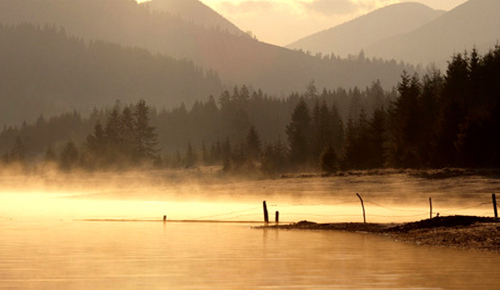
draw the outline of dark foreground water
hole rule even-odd
[[[387,238],[364,234],[303,231],[283,231],[251,229],[250,225],[234,224],[136,222],[104,222],[52,221],[35,223],[26,221],[0,220],[0,289],[83,289],[87,290],[110,289],[385,289],[500,289],[500,254],[418,246],[394,242]]]

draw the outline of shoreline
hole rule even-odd
[[[359,223],[318,223],[307,221],[303,221],[286,225],[275,225],[256,227],[260,229],[293,230],[337,231],[366,233],[375,234],[388,237],[396,241],[411,243],[418,245],[436,246],[470,250],[479,250],[500,253],[500,220],[494,218],[471,216],[445,216],[413,222],[399,224]]]

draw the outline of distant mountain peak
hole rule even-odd
[[[207,28],[214,28],[229,32],[230,34],[240,35],[244,33],[239,28],[209,7],[198,0],[151,0],[143,4],[149,6],[153,10],[169,12],[171,14],[178,16],[186,21],[201,25]]]
[[[359,51],[370,45],[386,38],[411,31],[435,19],[444,13],[444,11],[435,10],[421,3],[408,2],[386,6],[347,22],[304,38],[293,43],[287,46],[289,48],[307,50],[314,52],[321,52],[326,54],[333,53],[340,56],[346,56],[350,54],[357,55]]]
[[[469,0],[437,18],[409,32],[389,38],[369,46],[365,51],[366,55],[387,58],[393,58],[397,60],[404,60],[416,64],[425,64],[433,62],[439,67],[444,68],[450,55],[466,50],[470,50],[474,47],[478,48],[481,53],[493,48],[500,39],[500,1],[496,0]]]

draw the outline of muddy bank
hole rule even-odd
[[[260,228],[287,230],[329,230],[355,232],[365,232],[387,236],[397,241],[409,242],[421,245],[439,246],[465,249],[486,250],[500,253],[500,222],[493,218],[470,216],[449,216],[445,217],[438,217],[421,221],[401,224],[351,223],[325,223],[321,224],[312,222],[304,221],[287,225],[278,225],[263,227]]]

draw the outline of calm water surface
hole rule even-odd
[[[251,229],[250,225],[234,224],[136,222],[105,222],[51,221],[35,223],[24,221],[0,220],[0,289],[229,289],[500,289],[498,270],[500,255],[485,252],[456,250],[412,245],[394,242],[386,238],[371,235],[330,232],[298,231],[283,231]]]

